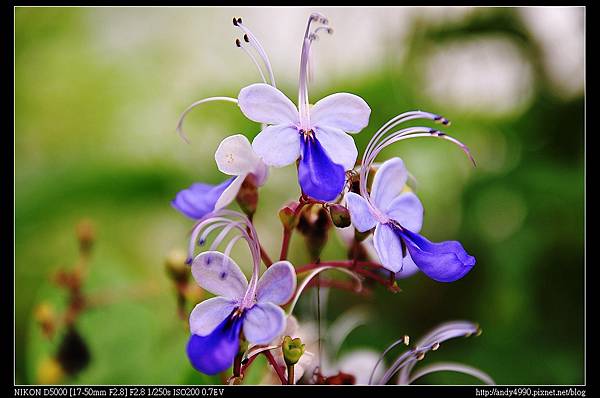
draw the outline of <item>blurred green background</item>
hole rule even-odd
[[[314,78],[310,94],[312,101],[339,90],[361,95],[372,107],[371,125],[355,138],[361,152],[373,132],[386,120],[406,110],[420,109],[443,114],[454,122],[446,131],[469,145],[478,165],[474,169],[459,150],[445,141],[425,140],[400,143],[382,156],[401,156],[418,181],[418,193],[426,209],[423,233],[433,240],[459,239],[479,263],[470,274],[454,284],[439,284],[420,274],[400,283],[403,291],[395,295],[379,288],[370,299],[332,290],[326,314],[331,317],[360,304],[370,308],[371,322],[352,333],[342,348],[343,353],[362,346],[380,351],[405,333],[415,338],[440,322],[465,318],[478,322],[485,331],[481,337],[452,341],[426,360],[453,360],[479,367],[501,384],[571,384],[584,382],[584,235],[583,8],[339,8],[315,10],[327,14],[336,33],[320,39],[314,47]],[[210,104],[191,113],[185,124],[192,145],[185,144],[174,132],[179,113],[194,100],[215,95],[236,96],[240,88],[259,79],[256,69],[233,42],[241,34],[230,24],[233,16],[243,17],[271,55],[279,88],[295,99],[300,46],[306,19],[312,8],[21,8],[15,10],[16,165],[15,361],[16,383],[37,383],[39,365],[55,351],[61,335],[45,340],[33,316],[37,304],[47,301],[59,311],[65,304],[65,293],[50,282],[50,274],[77,261],[75,226],[83,217],[93,221],[97,234],[85,291],[111,303],[85,312],[76,324],[92,355],[88,368],[62,382],[92,384],[144,383],[165,384],[219,382],[193,372],[183,351],[188,337],[184,322],[177,317],[174,289],[164,270],[165,257],[174,249],[185,250],[190,222],[168,205],[177,191],[196,181],[216,183],[223,180],[211,157],[221,139],[239,131],[252,138],[260,129],[229,104]],[[256,223],[264,246],[274,257],[279,247],[280,231],[276,209],[299,194],[293,166],[274,170],[262,192]],[[448,373],[424,377],[421,383],[470,383],[474,380]],[[345,254],[341,241],[333,235],[323,259],[338,259]],[[307,261],[301,239],[295,235],[290,258],[298,265]],[[306,302],[300,319],[315,320]]]

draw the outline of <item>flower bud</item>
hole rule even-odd
[[[304,236],[306,246],[307,246],[311,260],[316,261],[319,257],[328,239],[329,231],[332,225],[331,219],[327,211],[321,206],[310,206],[301,213],[297,227],[298,231]]]
[[[290,366],[294,365],[298,362],[305,351],[305,344],[302,344],[301,339],[299,338],[292,339],[290,336],[285,336],[282,343],[282,348],[284,359],[287,365]]]
[[[279,217],[283,226],[287,230],[292,230],[297,226],[298,222],[298,218],[295,214],[295,212],[299,204],[300,203],[294,202],[290,202],[279,211]]]
[[[248,217],[252,217],[256,211],[257,206],[258,202],[258,189],[255,176],[252,174],[248,174],[242,184],[238,192],[236,199],[242,210]]]
[[[347,208],[341,205],[337,204],[329,205],[329,211],[332,221],[335,226],[339,228],[343,228],[347,227],[351,225],[351,221],[350,214]]]

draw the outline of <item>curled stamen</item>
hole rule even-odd
[[[262,81],[267,85],[267,81],[265,76],[260,65],[253,54],[244,46],[243,46],[241,41],[238,39],[236,39],[236,45],[237,47],[242,49],[248,56],[256,67],[261,77]],[[247,36],[248,35],[244,35],[244,40],[248,43]]]
[[[317,28],[313,31],[313,35],[315,35],[319,32],[321,31],[325,31],[329,34],[333,34],[333,28],[326,26],[322,26]]]
[[[331,28],[322,26],[318,27],[313,31],[310,30],[313,22],[327,25],[328,21],[326,17],[319,13],[314,13],[309,16],[306,28],[302,46],[300,63],[299,84],[298,104],[301,128],[308,129],[310,126],[309,100],[308,93],[309,63],[311,43],[319,37],[316,34],[322,27],[330,33],[334,32]]]
[[[228,224],[221,230],[221,231],[213,241],[213,242],[210,249],[212,251],[216,250],[218,247],[232,230],[237,228],[241,225],[238,223],[233,222]]]
[[[268,56],[266,52],[261,44],[253,33],[242,22],[241,18],[238,18],[234,24],[236,26],[240,28],[244,33],[244,41],[250,44],[250,46],[254,48],[262,60],[268,73],[270,82],[273,87],[276,87],[275,79],[272,67]],[[266,79],[264,79],[266,83]]]
[[[408,384],[412,384],[416,380],[428,374],[443,371],[451,371],[466,374],[474,377],[486,384],[491,385],[495,384],[494,380],[486,373],[473,367],[458,363],[448,362],[444,362],[427,366],[420,369],[413,374],[408,381]]]
[[[367,191],[367,176],[370,168],[379,153],[386,147],[393,143],[406,139],[422,137],[434,137],[444,139],[449,141],[460,147],[474,164],[476,164],[467,146],[454,138],[438,130],[426,127],[411,127],[390,133],[388,132],[396,126],[409,120],[420,119],[430,119],[445,124],[450,124],[448,120],[438,115],[419,111],[413,111],[404,113],[390,120],[379,130],[374,135],[367,147],[363,156],[361,167],[360,182],[359,186],[361,195],[367,199],[369,203],[373,204]]]
[[[371,385],[373,380],[374,375],[376,370],[387,354],[394,348],[400,345],[401,344],[408,345],[409,340],[410,340],[408,335],[404,335],[401,339],[399,339],[394,342],[389,346],[384,351],[380,356],[378,360],[372,370],[369,379],[368,384]]]
[[[203,246],[206,242],[208,235],[214,230],[228,224],[227,222],[223,221],[219,222],[216,222],[209,226],[205,228],[204,229],[202,234],[200,237],[197,242],[199,246]]]
[[[459,337],[469,336],[477,332],[479,328],[476,324],[466,321],[451,321],[443,324],[437,327],[418,341],[415,348],[404,353],[399,357],[385,373],[378,384],[386,384],[397,371],[401,371],[398,379],[400,384],[407,384],[408,382],[410,373],[416,363],[421,359],[421,354],[425,355],[429,351],[437,350],[442,342]]]
[[[176,130],[180,136],[189,145],[190,141],[184,133],[182,128],[183,122],[187,114],[194,108],[204,103],[216,101],[220,101],[231,102],[237,104],[237,99],[229,97],[208,97],[210,98],[205,98],[197,101],[188,106],[183,112],[180,116],[177,125]]]

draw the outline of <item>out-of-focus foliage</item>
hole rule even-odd
[[[193,144],[185,145],[173,132],[179,113],[193,100],[212,95],[233,95],[252,78],[237,77],[235,67],[224,62],[219,68],[232,71],[227,83],[204,74],[202,56],[214,63],[231,38],[213,35],[211,18],[228,14],[214,9],[172,9],[16,8],[16,123],[15,136],[16,176],[15,349],[16,383],[37,383],[38,366],[57,348],[59,339],[45,340],[33,313],[42,300],[60,309],[66,297],[48,279],[52,271],[73,262],[78,252],[73,228],[82,217],[91,218],[98,229],[86,289],[109,303],[83,314],[77,327],[92,356],[87,367],[70,382],[91,384],[114,383],[208,383],[220,380],[195,373],[185,358],[186,326],[177,316],[176,296],[162,265],[171,249],[184,249],[191,224],[168,205],[175,193],[195,181],[216,182],[222,180],[211,157],[220,139],[240,131],[252,138],[259,129],[229,105],[209,105],[192,113],[185,124]],[[382,288],[369,298],[332,290],[326,314],[332,319],[349,307],[363,303],[371,308],[372,323],[353,331],[341,352],[366,346],[380,351],[405,333],[416,337],[442,321],[461,318],[480,322],[484,335],[445,346],[428,359],[460,361],[481,368],[501,384],[554,384],[583,382],[583,282],[584,278],[583,191],[583,90],[563,94],[552,79],[541,42],[532,32],[526,10],[478,8],[458,17],[444,8],[432,13],[411,11],[403,39],[391,37],[381,44],[386,55],[361,72],[312,84],[311,98],[316,99],[338,90],[361,95],[373,109],[369,127],[355,138],[360,151],[378,126],[404,110],[419,109],[440,113],[454,121],[447,131],[469,145],[479,165],[474,169],[458,149],[446,143],[430,140],[403,142],[382,154],[401,156],[418,181],[418,193],[426,209],[424,233],[433,240],[458,239],[479,261],[473,272],[454,284],[439,284],[421,275],[399,282],[403,291],[393,296]],[[278,251],[280,235],[277,212],[284,202],[298,197],[293,167],[275,170],[261,193],[256,225],[267,252]],[[205,35],[220,43],[216,50],[199,48],[193,37],[181,39],[179,22],[201,24]],[[134,30],[159,18],[163,23],[150,41],[131,33],[123,43],[118,29]],[[421,383],[469,383],[473,380],[448,373],[424,377]],[[308,260],[300,236],[293,237],[291,259],[300,265]],[[344,256],[342,243],[334,235],[322,258],[333,259]],[[301,302],[307,320],[316,317],[310,295]],[[296,81],[283,79],[279,85],[294,99]],[[338,33],[329,39],[341,48],[354,37],[337,37]],[[285,68],[297,67],[298,54],[291,53]],[[195,55],[185,69],[191,83],[186,85],[180,67]],[[254,371],[246,382],[259,382],[263,377]],[[293,15],[303,20],[311,10],[305,8]],[[283,42],[269,53],[289,51]],[[245,16],[245,10],[230,9],[231,16]],[[565,47],[561,56],[571,57],[571,47]],[[387,9],[388,13],[404,13],[406,9]],[[114,38],[98,37],[114,30]],[[367,33],[357,29],[349,33],[360,36]]]

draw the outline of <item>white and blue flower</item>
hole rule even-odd
[[[352,223],[358,231],[365,232],[374,229],[373,243],[381,264],[387,269],[402,276],[405,266],[408,273],[414,272],[415,267],[434,280],[442,282],[450,282],[460,279],[472,269],[476,262],[475,258],[467,253],[459,241],[447,241],[439,243],[431,242],[419,234],[423,221],[423,207],[416,194],[404,190],[408,177],[408,173],[401,158],[393,158],[383,163],[375,175],[369,194],[366,183],[369,170],[377,155],[390,144],[401,140],[419,137],[434,137],[446,139],[460,146],[469,154],[465,146],[453,138],[434,129],[422,127],[411,127],[388,134],[395,126],[408,120],[424,118],[448,124],[447,120],[437,115],[416,111],[400,115],[384,125],[374,136],[366,149],[361,166],[360,181],[360,195],[352,192],[346,194],[345,199],[351,215]]]
[[[293,295],[296,285],[296,277],[294,267],[288,261],[281,261],[273,264],[266,270],[260,279],[254,277],[249,283],[237,264],[229,257],[217,251],[209,251],[199,254],[194,260],[192,266],[192,276],[201,287],[217,296],[204,301],[197,305],[191,313],[189,320],[192,335],[187,345],[187,354],[192,364],[197,370],[206,374],[216,374],[230,367],[239,349],[240,333],[252,344],[266,344],[282,333],[285,327],[286,317],[281,305],[286,303]]]
[[[254,176],[253,182],[258,186],[262,186],[265,182],[268,175],[268,168],[260,158],[255,154],[249,141],[245,136],[239,134],[225,138],[220,144],[215,153],[215,160],[220,171],[232,177],[220,184],[216,185],[201,183],[194,183],[190,187],[179,192],[171,203],[173,207],[190,218],[197,220],[212,212],[228,206],[236,197],[242,184],[248,175]]]

